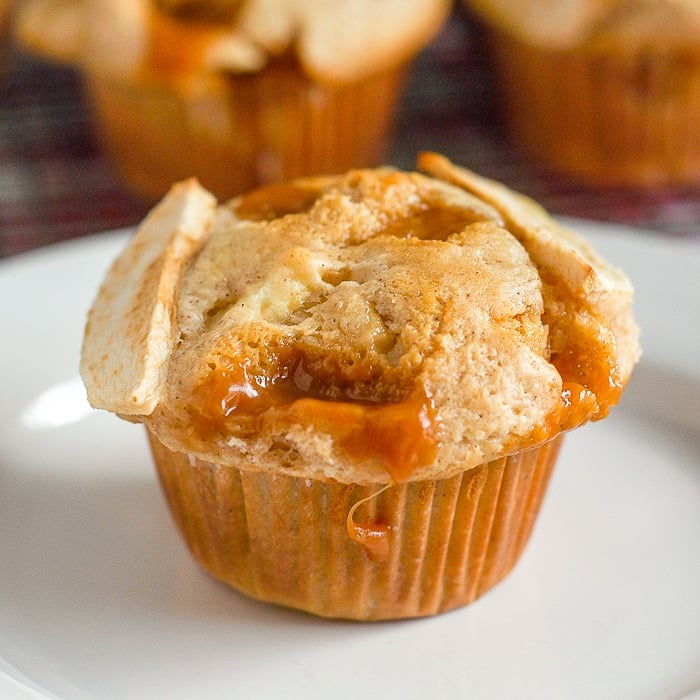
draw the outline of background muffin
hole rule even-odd
[[[385,169],[351,171],[344,176],[309,178],[257,190],[222,206],[195,182],[181,183],[156,207],[109,272],[89,316],[80,368],[92,404],[145,424],[163,488],[178,526],[196,559],[212,574],[254,597],[327,616],[374,619],[428,615],[466,604],[500,581],[514,565],[528,540],[564,431],[604,417],[623,391],[638,353],[629,282],[570,231],[561,228],[533,203],[428,153],[420,162],[434,177]]]
[[[193,176],[223,199],[260,183],[298,175],[339,172],[351,167],[375,165],[384,155],[402,82],[411,59],[436,33],[450,10],[448,0],[327,0],[311,3],[288,0],[126,0],[116,3],[105,0],[30,0],[22,4],[17,31],[24,45],[40,53],[78,65],[84,72],[88,95],[94,107],[98,131],[107,150],[134,189],[150,198],[160,198],[173,181]]]
[[[700,5],[692,0],[579,0],[563,3],[552,0],[466,0],[466,4],[482,21],[503,98],[507,121],[514,144],[535,160],[590,184],[657,186],[700,181],[700,143],[696,126],[700,113]]]

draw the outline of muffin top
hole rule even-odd
[[[564,2],[557,0],[466,0],[464,1],[486,20],[528,42],[550,48],[567,48],[584,45],[605,46],[612,44],[619,50],[636,50],[639,46],[663,48],[679,45],[697,47],[700,37],[700,4],[695,0],[568,0]]]
[[[537,205],[434,154],[423,154],[418,165],[431,175],[383,168],[267,186],[221,205],[194,181],[180,182],[150,214],[110,270],[88,317],[80,369],[92,404],[144,424],[169,448],[207,461],[350,483],[384,483],[442,477],[541,443],[588,420],[603,418],[621,394],[639,353],[630,282],[573,233],[557,224]]]
[[[17,33],[26,46],[55,58],[78,63],[92,70],[107,70],[121,74],[132,74],[137,71],[164,76],[188,77],[226,72],[246,73],[260,70],[277,58],[295,58],[306,71],[319,81],[343,84],[398,65],[410,58],[432,38],[446,18],[450,7],[449,0],[119,0],[24,0],[18,12]]]

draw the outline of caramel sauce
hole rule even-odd
[[[209,438],[231,432],[232,419],[258,417],[272,408],[283,411],[292,422],[309,426],[332,437],[338,446],[355,459],[381,459],[390,477],[396,482],[405,481],[417,467],[428,464],[433,460],[437,449],[437,419],[433,402],[422,389],[417,389],[405,399],[389,402],[372,402],[369,397],[357,400],[353,386],[347,387],[344,398],[326,398],[327,386],[310,376],[301,358],[294,358],[290,352],[288,358],[274,357],[265,373],[251,370],[249,364],[222,356],[194,390],[189,408],[191,422],[202,437]]]
[[[233,416],[237,418],[242,415],[255,418],[273,406],[284,402],[287,392],[282,388],[287,388],[288,383],[280,380],[286,378],[277,357],[272,358],[273,371],[266,373],[252,371],[249,362],[239,362],[229,357],[219,356],[217,362],[210,363],[209,372],[194,388],[188,410],[191,423],[198,434],[205,440],[213,439],[227,432],[228,419]]]
[[[355,513],[362,505],[378,497],[393,484],[389,483],[371,495],[356,502],[349,511],[346,520],[346,531],[351,539],[364,547],[370,558],[374,560],[383,560],[388,556],[390,547],[390,524],[380,522],[362,524],[355,521]]]
[[[580,384],[595,395],[599,406],[600,418],[604,417],[609,411],[610,406],[615,405],[619,400],[622,390],[618,367],[614,360],[613,348],[604,348],[605,352],[601,352],[599,348],[570,348],[567,352],[553,355],[551,361],[557,369],[565,382]]]
[[[563,381],[560,401],[551,413],[538,425],[532,431],[527,442],[532,446],[540,444],[555,437],[560,433],[568,431],[580,426],[589,420],[598,420],[603,418],[609,413],[610,407],[618,402],[622,391],[617,365],[614,362],[612,352],[600,353],[599,349],[589,354],[580,347],[564,353],[553,355],[551,361],[557,369]]]
[[[596,403],[589,416],[595,420],[603,418],[609,413],[610,408],[619,401],[623,389],[623,385],[616,359],[616,350],[613,339],[606,341],[592,330],[572,338],[564,331],[564,340],[558,340],[556,344],[565,346],[563,350],[554,347],[549,361],[556,367],[564,383],[564,391],[568,384],[578,384],[593,395],[585,400],[586,405],[591,406],[593,399]],[[555,296],[560,298],[572,316],[579,314],[585,317],[589,313],[582,300],[563,288],[546,271],[540,271],[544,286],[557,290]],[[543,321],[550,327],[553,338],[558,338],[561,326],[568,323],[567,317],[550,319],[545,315]],[[574,400],[575,406],[580,402]]]
[[[380,523],[366,524],[360,524],[352,522],[351,526],[347,528],[348,534],[351,539],[364,547],[371,559],[376,560],[384,560],[388,556],[390,549],[390,529],[389,525]]]
[[[467,225],[483,220],[483,218],[462,208],[440,205],[438,206],[429,206],[404,217],[392,221],[382,230],[381,234],[405,238],[416,238],[422,240],[432,240],[445,241],[450,235],[461,232]]]
[[[422,389],[417,389],[406,399],[392,403],[377,405],[339,401],[327,401],[309,398],[298,399],[289,406],[289,415],[297,422],[313,426],[316,430],[331,435],[339,446],[355,459],[361,460],[379,457],[393,480],[397,482],[405,481],[418,467],[431,463],[437,451],[437,421],[434,406]]]
[[[241,197],[235,208],[236,215],[244,219],[256,221],[265,220],[271,220],[285,215],[307,211],[318,197],[318,191],[290,183],[274,183],[259,188]]]
[[[567,322],[567,318],[548,318],[546,313],[542,321],[550,327],[551,337],[555,339],[555,345],[565,346],[563,350],[554,349],[549,359],[557,370],[562,380],[562,390],[560,400],[550,414],[534,428],[526,442],[531,446],[540,444],[555,437],[560,433],[576,428],[589,420],[598,420],[606,417],[612,406],[618,403],[623,389],[613,340],[605,341],[593,331],[578,334],[573,339],[564,331],[563,341],[560,335],[560,327]],[[571,315],[588,313],[582,300],[567,292],[545,271],[539,270],[545,287],[557,289],[555,296],[564,302]],[[521,444],[515,448],[523,449]]]

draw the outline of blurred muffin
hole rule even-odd
[[[383,159],[406,69],[417,52],[435,35],[449,11],[449,0],[321,0],[313,3],[290,0],[104,0],[29,0],[22,4],[17,31],[24,45],[39,53],[81,66],[96,117],[96,124],[105,147],[134,189],[147,197],[160,199],[174,181],[195,176],[220,198],[227,198],[261,183],[301,175],[339,172],[351,167],[375,165]]]
[[[528,541],[564,431],[604,417],[622,392],[638,355],[637,330],[631,314],[632,289],[626,277],[530,201],[429,153],[419,163],[431,176],[382,168],[266,186],[222,205],[194,181],[179,183],[153,211],[109,271],[88,318],[80,367],[91,404],[145,425],[163,488],[175,520],[194,556],[209,573],[255,598],[331,617],[378,619],[431,615],[469,603],[506,577]]]
[[[485,32],[504,100],[507,121],[515,144],[532,158],[590,184],[654,186],[699,182],[700,178],[700,139],[696,125],[700,116],[700,4],[694,0],[578,0],[563,3],[552,0],[464,0],[484,22]]]

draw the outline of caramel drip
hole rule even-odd
[[[612,337],[606,340],[604,335],[587,328],[585,323],[581,323],[581,330],[571,336],[566,327],[573,317],[580,314],[585,318],[589,313],[582,300],[567,292],[547,273],[541,271],[542,279],[546,288],[556,289],[555,299],[559,297],[569,311],[560,317],[548,318],[546,313],[543,320],[549,327],[557,348],[553,350],[550,359],[562,379],[562,388],[560,400],[548,416],[535,427],[526,441],[526,445],[540,444],[563,432],[576,428],[589,420],[598,420],[604,418],[619,400],[624,387],[617,362],[615,342]]]
[[[210,370],[204,378],[195,388],[188,408],[191,419],[198,433],[206,439],[226,431],[226,419],[234,415],[245,414],[255,416],[260,414],[282,400],[281,387],[276,386],[282,376],[278,371],[268,375],[252,371],[248,362],[239,362],[227,357],[218,357],[218,363],[210,363]]]
[[[390,524],[380,522],[360,524],[355,521],[354,517],[358,508],[369,501],[377,497],[390,487],[391,483],[386,485],[376,492],[362,499],[354,504],[348,513],[346,520],[346,528],[348,535],[351,539],[364,547],[372,560],[383,560],[388,556],[390,547],[390,532],[391,528]]]
[[[420,387],[404,400],[386,404],[376,405],[339,401],[327,401],[306,398],[295,401],[288,409],[290,417],[296,422],[312,426],[317,430],[331,435],[337,443],[353,458],[359,460],[379,458],[394,481],[399,483],[407,480],[417,468],[431,463],[437,451],[437,417],[432,401]]]
[[[559,372],[565,384],[578,384],[595,395],[598,406],[597,417],[602,418],[609,412],[609,408],[617,403],[622,391],[622,383],[619,376],[619,369],[614,359],[614,348],[607,346],[602,349],[598,347],[581,347],[571,348],[564,352],[553,355],[551,361]]]
[[[624,385],[616,359],[617,351],[614,338],[596,330],[597,322],[590,327],[583,321],[576,333],[569,332],[567,327],[575,317],[580,316],[584,318],[591,315],[583,300],[568,292],[548,273],[540,271],[545,288],[556,290],[555,295],[568,311],[560,316],[549,318],[546,313],[542,320],[550,327],[550,333],[554,343],[550,360],[559,373],[564,384],[563,391],[570,385],[577,384],[592,395],[583,402],[590,406],[594,400],[595,404],[589,417],[595,420],[603,418],[609,413],[610,408],[619,401]],[[574,395],[573,406],[578,406],[581,402]]]
[[[190,419],[198,433],[206,439],[235,430],[235,420],[261,416],[272,408],[292,423],[306,425],[331,436],[339,447],[356,460],[380,459],[394,482],[405,481],[418,467],[431,463],[437,451],[437,418],[433,401],[422,388],[417,388],[405,399],[380,403],[355,399],[352,386],[345,391],[345,399],[328,399],[324,394],[324,386],[319,381],[309,381],[308,369],[303,369],[303,358],[295,358],[290,354],[288,358],[275,357],[268,374],[253,372],[247,363],[221,357],[195,389],[189,407]]]
[[[526,442],[531,446],[542,444],[562,433],[578,427],[590,420],[599,420],[607,415],[612,405],[616,404],[622,391],[618,376],[617,366],[611,359],[612,355],[605,354],[594,363],[587,359],[586,353],[569,352],[551,357],[563,380],[560,400],[547,417],[532,430]]]

